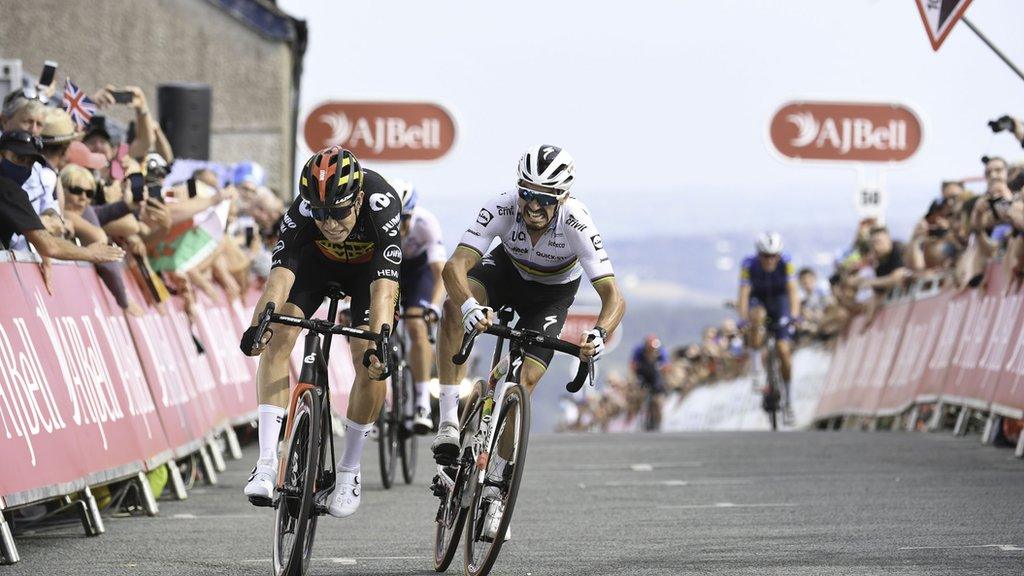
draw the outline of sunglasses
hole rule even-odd
[[[337,220],[341,220],[347,218],[353,211],[355,207],[355,201],[346,206],[320,207],[309,206],[311,215],[314,219],[322,221],[330,219]]]
[[[559,201],[561,197],[543,192],[538,192],[520,187],[519,192],[519,197],[526,202],[536,201],[540,206],[544,207],[556,205]]]
[[[93,199],[95,194],[95,190],[93,189],[77,187],[70,187],[66,189],[68,193],[76,195],[85,195],[88,199]]]
[[[16,98],[22,98],[30,100],[36,100],[44,104],[48,104],[50,99],[48,95],[44,91],[38,90],[34,87],[25,87],[25,88],[18,90],[11,94],[11,96],[4,100],[8,102],[12,101]]]

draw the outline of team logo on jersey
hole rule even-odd
[[[375,211],[379,211],[386,207],[390,205],[391,201],[386,194],[380,193],[373,193],[370,197],[370,202],[371,208]]]
[[[545,317],[545,323],[542,329],[543,331],[547,331],[547,329],[558,321],[558,317],[553,315]]]
[[[369,262],[373,254],[374,242],[370,241],[354,241],[348,240],[340,244],[333,243],[325,239],[315,241],[316,245],[323,255],[329,259],[339,262],[351,264],[359,264]]]
[[[574,215],[570,214],[566,220],[566,225],[578,231],[582,232],[586,230],[587,225],[577,219]]]
[[[603,250],[603,242],[601,237],[598,233],[597,235],[591,236],[590,239],[593,245],[596,250]]]
[[[514,208],[510,206],[497,206],[498,216],[510,216],[513,214]]]
[[[476,222],[482,226],[486,227],[490,222],[494,216],[491,212],[486,209],[481,209],[476,220]]]
[[[286,229],[293,229],[297,227],[293,219],[286,213],[283,217],[279,230],[282,234]]]
[[[384,250],[383,254],[384,258],[390,262],[397,265],[402,263],[402,251],[400,247],[396,245],[390,245]]]

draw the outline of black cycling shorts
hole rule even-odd
[[[328,295],[328,283],[333,282],[339,284],[343,292],[352,299],[350,305],[353,326],[368,326],[370,319],[370,284],[377,279],[376,269],[372,263],[354,265],[340,263],[324,258],[314,244],[305,245],[300,254],[301,265],[286,301],[299,307],[306,318],[312,317]]]
[[[567,284],[547,285],[523,279],[501,245],[490,251],[468,274],[469,279],[481,285],[487,292],[487,305],[496,309],[508,305],[520,316],[515,327],[536,330],[551,336],[559,336],[569,309],[575,298],[579,285],[579,278]],[[524,354],[546,367],[554,354],[553,350],[529,346],[524,348]]]

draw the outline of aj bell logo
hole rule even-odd
[[[811,146],[815,148],[829,148],[844,156],[852,150],[904,150],[908,149],[907,136],[907,121],[893,119],[886,124],[875,126],[870,119],[854,117],[827,117],[819,121],[811,111],[805,111],[787,115],[786,120],[797,127],[798,135],[790,141],[791,145],[798,148],[805,148]]]
[[[441,148],[441,121],[436,118],[423,118],[419,124],[409,125],[403,118],[383,116],[369,118],[360,116],[353,123],[343,111],[322,116],[321,121],[330,127],[331,133],[327,141],[328,146],[339,145],[351,148],[360,146],[364,146],[378,154],[386,149],[425,149],[436,150]]]

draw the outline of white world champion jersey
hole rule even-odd
[[[419,257],[426,253],[426,263],[444,262],[447,258],[447,253],[445,248],[440,224],[436,216],[424,208],[416,206],[411,213],[408,225],[408,231],[402,238],[403,257],[408,261]]]
[[[487,202],[479,212],[474,223],[463,236],[460,244],[484,255],[490,247],[494,238],[499,238],[504,249],[523,279],[544,284],[565,284],[580,278],[584,271],[592,283],[614,276],[612,265],[603,245],[601,237],[584,204],[575,198],[570,198],[558,208],[551,223],[536,243],[532,241],[519,209],[518,194],[507,192]]]

